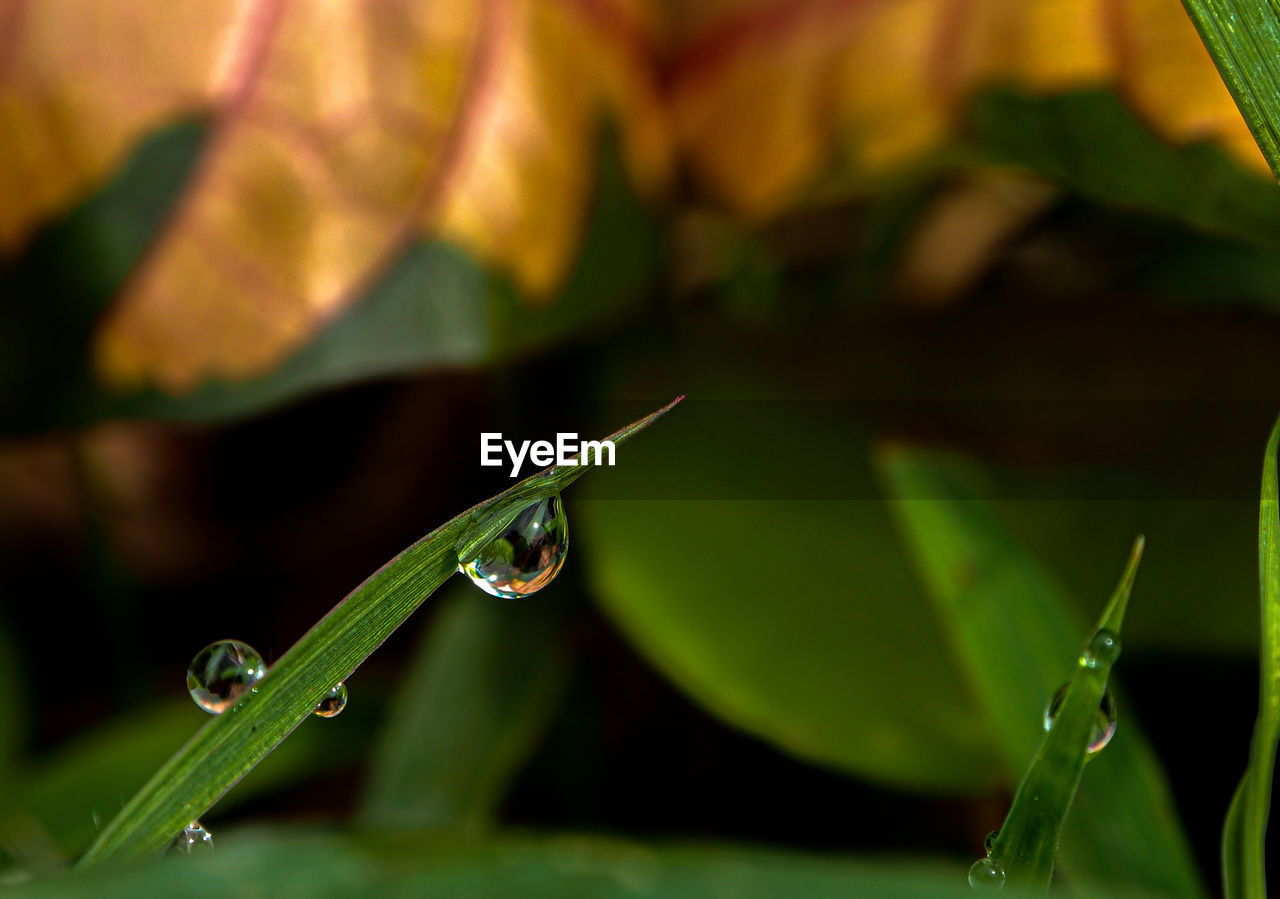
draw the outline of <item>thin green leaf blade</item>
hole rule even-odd
[[[460,584],[430,631],[393,700],[372,758],[361,814],[364,823],[405,828],[474,831],[487,825],[508,781],[544,732],[563,692],[569,669],[565,632],[571,605],[562,602],[505,604],[474,601],[472,586]]]
[[[1277,483],[1277,452],[1280,448],[1280,423],[1278,419],[1271,432],[1264,457],[1258,533],[1261,630],[1259,708],[1250,748],[1249,764],[1229,808],[1223,830],[1222,855],[1224,893],[1229,898],[1263,899],[1266,895],[1265,840],[1277,747],[1280,737],[1280,501]]]
[[[1094,665],[1079,664],[1050,729],[1018,789],[1009,812],[989,855],[1005,869],[1009,884],[1048,889],[1051,884],[1059,842],[1088,758],[1087,749],[1099,706],[1106,691],[1112,663],[1107,661]],[[1118,635],[1143,549],[1143,538],[1137,538],[1122,579],[1097,625]]]
[[[984,498],[975,474],[954,457],[939,453],[884,446],[876,458],[897,522],[916,556],[922,576],[952,636],[956,652],[986,715],[973,726],[990,728],[998,737],[1010,775],[1021,773],[1043,742],[1042,713],[1052,692],[1071,677],[1085,625],[1072,612],[1066,592],[1011,535]],[[1163,895],[1200,896],[1203,890],[1155,756],[1133,721],[1124,720],[1109,747],[1092,760],[1065,828],[1059,860],[1074,878],[1121,887],[1156,889]],[[1127,600],[1127,575],[1113,596],[1103,621],[1116,631]],[[1078,708],[1084,691],[1075,689],[1072,704]]]
[[[1249,0],[1182,0],[1184,5],[1257,143],[1274,172],[1280,175],[1280,15],[1274,3]]]
[[[457,546],[480,522],[511,505],[564,489],[589,469],[575,464],[546,469],[450,520],[399,554],[360,585],[295,643],[260,682],[257,693],[239,709],[213,719],[161,768],[105,828],[78,863],[83,867],[109,860],[137,860],[159,851],[187,822],[205,812],[297,727],[310,718],[317,702],[336,683],[345,680],[431,593],[457,571]],[[654,422],[684,398],[680,398],[606,438],[619,445]]]

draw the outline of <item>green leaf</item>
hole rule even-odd
[[[161,849],[190,819],[198,817],[311,715],[316,703],[337,683],[345,680],[430,594],[458,570],[457,545],[473,531],[489,527],[486,520],[548,493],[561,491],[588,470],[585,466],[570,465],[548,468],[454,518],[409,547],[360,585],[312,628],[279,659],[242,707],[213,719],[170,759],[108,825],[79,862],[84,867],[112,859],[125,860],[143,858]],[[674,407],[682,397],[608,437],[618,446]]]
[[[500,603],[476,601],[471,584],[459,584],[438,621],[433,624],[394,698],[371,761],[361,817],[366,823],[387,826],[474,831],[486,826],[508,782],[542,736],[563,693],[569,668],[564,632],[570,606],[564,602]]]
[[[1280,423],[1279,419],[1271,431],[1264,458],[1258,532],[1261,626],[1259,710],[1250,747],[1249,764],[1230,805],[1224,826],[1222,846],[1224,891],[1227,898],[1263,899],[1266,895],[1265,840],[1277,746],[1280,741],[1280,502],[1277,484],[1277,452],[1280,447]]]
[[[1208,143],[1176,148],[1154,136],[1112,92],[1080,91],[1049,97],[1029,97],[1009,90],[982,93],[970,108],[968,128],[975,145],[971,150],[978,162],[1025,166],[1098,202],[1156,213],[1192,228],[1230,236],[1252,245],[1280,246],[1280,189],[1257,173],[1244,169],[1219,146]]]
[[[200,856],[158,859],[146,865],[78,872],[66,877],[27,884],[8,893],[15,897],[94,897],[179,896],[216,899],[240,895],[330,897],[386,895],[452,899],[487,899],[510,896],[531,899],[629,899],[643,895],[673,899],[846,899],[865,896],[880,899],[930,899],[972,896],[959,866],[918,859],[896,863],[713,846],[656,846],[590,837],[510,838],[473,845],[387,832],[345,836],[260,830],[214,835],[216,851]],[[1023,895],[1007,889],[1001,897]]]
[[[1086,647],[1051,726],[1018,789],[1009,812],[990,851],[990,857],[1007,871],[1009,885],[1043,888],[1047,892],[1051,884],[1058,845],[1088,758],[1088,747],[1112,666],[1111,660],[1085,665]],[[1105,629],[1118,636],[1143,550],[1143,539],[1138,537],[1121,581],[1098,622],[1095,632]]]
[[[1254,0],[1182,0],[1184,5],[1256,141],[1274,172],[1280,175],[1280,12],[1273,3]]]
[[[125,716],[75,739],[22,770],[16,788],[4,792],[0,805],[0,840],[21,852],[37,852],[41,857],[26,860],[36,868],[58,868],[83,851],[94,839],[102,822],[109,819],[188,734],[206,716],[188,700],[165,703]],[[355,761],[365,748],[365,734],[382,708],[376,697],[363,697],[338,720],[321,727],[303,729],[250,773],[231,797],[219,807],[221,811]]]
[[[700,404],[647,440],[645,457],[585,486],[578,499],[577,532],[587,534],[586,563],[593,596],[635,646],[666,676],[717,716],[798,756],[884,783],[946,794],[976,794],[990,790],[1001,773],[990,730],[973,724],[980,715],[879,498],[867,464],[868,433],[812,416],[805,403],[759,403],[711,402]],[[710,382],[704,388],[712,396],[739,388]],[[814,478],[814,459],[828,460],[822,478]]]
[[[973,726],[988,727],[997,735],[1007,771],[1019,772],[1038,749],[1040,760],[1024,782],[1009,821],[1022,827],[1015,845],[1007,826],[1002,833],[1000,854],[1011,857],[1010,881],[1025,877],[1047,886],[1063,816],[1075,795],[1075,810],[1067,822],[1061,849],[1062,864],[1072,875],[1106,885],[1154,888],[1164,895],[1199,896],[1203,891],[1156,759],[1133,721],[1123,720],[1112,743],[1092,761],[1078,797],[1076,791],[1087,731],[1063,715],[1086,714],[1085,723],[1092,721],[1106,682],[1107,669],[1073,669],[1083,628],[1063,590],[1010,535],[974,485],[974,477],[952,456],[885,446],[878,454],[878,463],[900,527],[918,559],[921,573],[949,627],[959,658],[984,707]],[[1073,685],[1050,738],[1043,738],[1042,713],[1049,696],[1070,677]],[[1101,625],[1118,632],[1137,556],[1137,551]],[[1038,818],[1028,826],[1027,800],[1035,796]],[[1061,740],[1082,738],[1078,748]]]

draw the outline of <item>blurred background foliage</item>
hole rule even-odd
[[[601,435],[683,391],[692,399],[567,497],[574,551],[557,583],[526,604],[446,591],[352,678],[348,712],[303,726],[204,821],[249,876],[267,877],[268,846],[295,853],[298,876],[314,876],[316,859],[376,871],[429,840],[423,876],[447,869],[460,896],[494,872],[545,894],[665,885],[672,895],[729,889],[743,880],[825,896],[850,887],[935,896],[934,867],[958,877],[1002,818],[1039,726],[1034,700],[1061,682],[1139,530],[1149,546],[1126,624],[1119,736],[1091,768],[1062,856],[1067,879],[1194,894],[1195,865],[1212,880],[1222,816],[1245,758],[1256,695],[1256,462],[1280,400],[1280,196],[1180,6],[1161,0],[880,0],[876,2],[492,0],[445,4],[137,2],[120,4],[0,3],[0,584],[0,840],[10,881],[61,870],[143,780],[203,722],[183,691],[184,663],[209,640],[234,635],[274,658],[363,577],[431,527],[507,483],[475,460],[480,430],[536,440],[562,430]],[[984,633],[989,655],[1024,660],[1025,683],[994,678],[953,600],[985,583],[1015,626]],[[623,842],[492,843],[493,828],[612,834]],[[796,850],[902,857],[920,881],[856,863],[795,858]],[[383,837],[288,836],[297,822],[361,822]],[[915,517],[901,510],[922,500],[961,512]],[[779,851],[726,853],[712,842],[773,844]],[[692,841],[668,857],[628,841]]]

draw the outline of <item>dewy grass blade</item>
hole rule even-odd
[[[1182,0],[1184,5],[1263,154],[1274,172],[1280,175],[1280,11],[1275,3],[1255,0]]]
[[[211,720],[151,778],[108,824],[79,862],[81,867],[112,861],[136,860],[157,853],[189,821],[200,816],[295,729],[310,717],[316,704],[334,684],[346,679],[431,593],[458,570],[457,547],[477,528],[486,532],[502,526],[485,524],[492,515],[552,492],[560,492],[588,470],[587,466],[568,465],[549,468],[455,517],[402,552],[365,581],[315,625],[274,665],[245,706]],[[682,400],[683,396],[606,438],[619,445],[651,424]]]
[[[1093,665],[1079,664],[1052,725],[1014,797],[1011,809],[988,855],[1004,869],[1009,886],[1025,886],[1049,890],[1058,843],[1088,757],[1087,749],[1113,664],[1108,659]],[[1137,538],[1124,573],[1096,628],[1119,635],[1143,547],[1143,538]]]
[[[1076,662],[1079,637],[1087,625],[1074,612],[1073,603],[1057,580],[1016,540],[985,498],[980,478],[963,459],[940,452],[885,446],[875,456],[894,513],[984,714],[973,726],[989,728],[1002,748],[1008,772],[1020,775],[1043,741],[1042,713],[1052,692],[1069,679]],[[1107,884],[1108,890],[1154,891],[1160,895],[1197,897],[1205,894],[1154,753],[1132,719],[1122,720],[1114,741],[1091,761],[1063,833],[1058,861],[1075,883]]]
[[[1265,452],[1259,518],[1259,583],[1261,599],[1261,637],[1259,710],[1251,743],[1249,764],[1233,798],[1224,825],[1222,843],[1223,884],[1227,899],[1262,899],[1266,898],[1265,839],[1277,746],[1280,736],[1280,502],[1278,498],[1277,453],[1280,448],[1280,423],[1278,419],[1272,430]]]

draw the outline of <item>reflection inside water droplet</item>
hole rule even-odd
[[[314,710],[314,714],[320,717],[327,718],[335,717],[345,709],[348,699],[348,691],[344,684],[340,682],[328,692]]]
[[[177,837],[174,846],[175,851],[185,854],[199,853],[213,850],[213,841],[211,833],[204,829],[199,821],[193,820],[184,828],[182,833]]]
[[[553,494],[531,504],[520,512],[506,528],[483,548],[475,560],[458,566],[476,585],[492,595],[504,598],[520,598],[536,592],[552,581],[562,566],[568,549],[567,523],[559,494]]]
[[[989,891],[999,891],[1005,886],[1006,874],[1002,866],[989,858],[982,858],[975,862],[968,871],[968,879],[970,886],[975,889]]]
[[[1116,708],[1112,694],[1108,688],[1103,695],[1090,734],[1089,741],[1086,747],[1086,756],[1091,756],[1105,748],[1112,738],[1116,730],[1117,718]],[[1055,692],[1045,710],[1044,717],[1044,730],[1049,731],[1067,693],[1069,685],[1065,684]]]
[[[220,714],[237,703],[246,693],[250,692],[266,673],[266,667],[260,655],[248,644],[235,640],[222,640],[208,645],[193,657],[187,672],[187,684],[189,692],[196,704],[212,714]]]
[[[1121,650],[1120,638],[1117,634],[1103,627],[1093,634],[1079,660],[1082,666],[1090,668],[1113,664],[1118,660]]]

